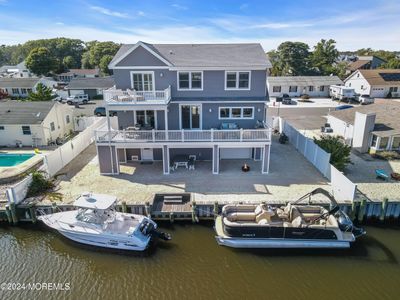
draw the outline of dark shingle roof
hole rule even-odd
[[[69,89],[106,89],[110,88],[115,85],[115,82],[113,77],[100,77],[96,78],[76,78],[72,79],[66,88]]]
[[[37,84],[40,79],[41,78],[0,78],[0,88],[32,88]]]
[[[338,85],[343,84],[342,80],[337,76],[268,76],[267,80],[269,84],[289,85],[306,86],[317,86]]]
[[[25,124],[29,125],[40,124],[46,117],[54,105],[55,103],[52,101],[34,102],[10,100],[5,102],[0,102],[0,125],[14,125]]]
[[[220,44],[154,44],[142,43],[171,63],[175,67],[236,67],[240,68],[257,67],[268,68],[272,65],[267,58],[266,54],[260,44],[256,43]],[[127,53],[136,44],[126,44],[121,47],[113,59],[111,64]]]

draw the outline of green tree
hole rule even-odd
[[[42,83],[38,83],[38,84],[36,87],[36,92],[32,92],[28,94],[27,100],[32,101],[49,101],[55,98],[55,95],[53,95],[52,90],[51,88],[47,87],[43,84]]]
[[[279,45],[276,52],[276,60],[274,68],[279,71],[281,75],[285,76],[286,75],[297,76],[306,75],[310,73],[309,62],[310,56],[309,47],[307,44],[300,42],[292,42],[288,41]]]
[[[400,59],[394,58],[392,58],[385,63],[380,66],[380,68],[385,69],[400,69]]]
[[[320,139],[314,138],[314,142],[324,150],[331,154],[330,163],[334,166],[340,171],[344,171],[347,164],[351,163],[350,156],[351,150],[351,146],[346,145],[342,142],[341,138],[337,136],[323,135]]]
[[[62,62],[64,70],[65,69],[67,69],[78,68],[79,66],[77,62],[73,56],[69,55],[69,56],[64,57]]]
[[[109,63],[110,63],[113,58],[113,56],[111,55],[104,55],[100,60],[100,62],[99,67],[103,74],[107,74],[109,75],[111,74],[109,69],[108,68]]]
[[[58,63],[54,56],[52,56],[50,52],[47,48],[43,47],[38,47],[40,48],[35,48],[31,51],[26,59],[26,67],[32,72],[37,75],[46,75],[53,71],[55,71],[58,67]]]
[[[346,62],[338,62],[340,63],[335,63],[332,68],[332,74],[336,75],[341,79],[343,80],[348,76],[347,71],[348,67],[348,63]]]
[[[333,65],[338,57],[339,53],[335,46],[336,42],[332,39],[326,40],[321,38],[321,41],[317,43],[314,47],[314,51],[312,53],[311,57],[311,61],[312,67],[316,69],[319,74],[324,75],[330,75],[333,70]]]
[[[93,67],[95,66],[91,65],[90,60],[90,55],[89,51],[85,52],[84,52],[82,56],[81,62],[82,68],[86,69],[90,69],[95,68]]]
[[[91,43],[88,50],[89,52],[89,61],[91,66],[94,67],[100,67],[100,63],[101,59],[105,56],[114,56],[119,49],[121,44],[117,44],[113,42],[99,42],[95,41],[97,42],[91,42],[92,44]]]

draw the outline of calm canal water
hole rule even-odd
[[[369,236],[364,237],[348,251],[312,251],[296,250],[290,251],[274,250],[251,251],[235,250],[218,246],[215,241],[212,227],[204,225],[182,225],[176,224],[171,227],[162,228],[173,234],[173,241],[167,243],[161,242],[143,255],[136,255],[98,250],[81,246],[41,227],[0,228],[0,283],[7,282],[27,283],[32,282],[49,282],[70,283],[70,291],[0,291],[0,299],[260,299],[399,299],[400,289],[400,229],[385,229],[374,227],[366,227]]]

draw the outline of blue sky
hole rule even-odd
[[[364,47],[369,47],[377,49],[400,50],[400,0],[335,0],[321,0],[317,1],[305,0],[290,1],[270,0],[251,1],[221,0],[208,1],[204,0],[190,1],[114,0],[110,1],[96,0],[0,0],[0,44],[12,44],[24,42],[31,39],[48,38],[62,36],[81,39],[87,41],[96,39],[101,41],[112,40],[116,42],[133,43],[139,40],[160,43],[252,42],[260,42],[266,50],[276,48],[283,40],[302,41],[313,45],[322,38],[335,38],[339,50],[353,50]]]

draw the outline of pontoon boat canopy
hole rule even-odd
[[[74,205],[74,206],[83,208],[104,210],[110,208],[117,200],[118,199],[114,196],[109,195],[101,194],[83,193],[79,198],[75,200]]]

